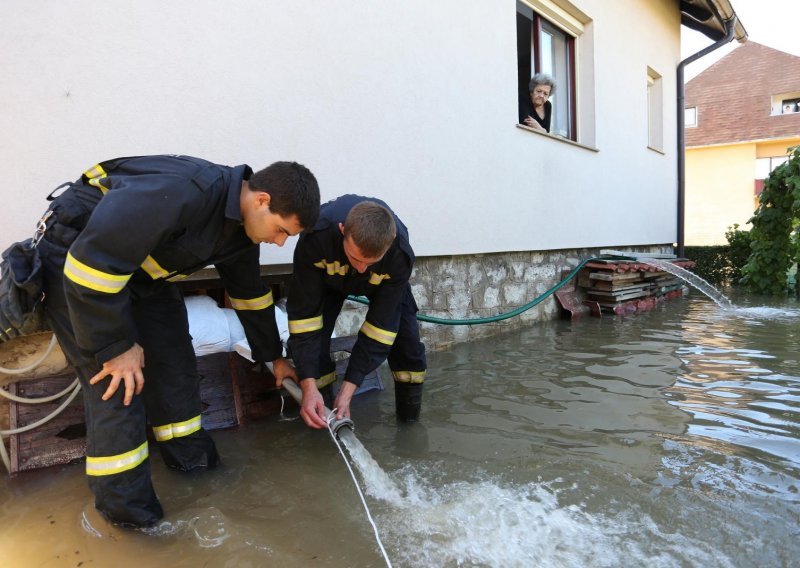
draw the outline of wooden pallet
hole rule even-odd
[[[282,403],[281,392],[275,388],[275,378],[263,365],[253,363],[234,352],[205,355],[197,358],[203,427],[207,430],[235,427],[248,421],[254,421],[280,413]],[[80,393],[61,414],[35,429],[9,437],[9,455],[11,473],[63,464],[83,459],[85,455],[85,423],[82,397]],[[61,374],[35,380],[22,381],[9,385],[9,392],[25,397],[40,398],[62,391],[74,381],[75,376],[68,369]],[[48,415],[63,402],[63,398],[53,402],[35,405],[11,403],[9,407],[9,428],[14,429],[29,425]],[[349,353],[355,341],[355,337],[333,339],[330,350]],[[348,360],[342,359],[337,364],[337,372],[343,372]],[[285,396],[285,404],[296,406],[291,397]]]
[[[682,295],[683,281],[675,276],[645,262],[616,259],[595,259],[585,265],[578,275],[578,286],[587,299],[586,303],[592,304],[592,315],[599,316],[601,312],[609,312],[617,314],[625,314],[652,309],[660,299],[674,296],[676,292]],[[677,259],[672,263],[685,268],[689,268],[695,264],[687,259]]]

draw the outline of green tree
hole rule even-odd
[[[759,197],[759,206],[750,221],[753,227],[751,231],[751,251],[747,263],[742,270],[744,276],[741,282],[754,292],[765,294],[781,294],[786,292],[790,286],[787,275],[792,265],[800,260],[800,247],[793,233],[800,224],[800,147],[791,148],[789,160],[774,170],[765,181],[764,189]]]

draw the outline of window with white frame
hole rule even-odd
[[[685,127],[696,127],[698,123],[697,120],[697,107],[689,107],[684,109],[684,123]]]
[[[796,91],[777,94],[771,96],[771,116],[800,113],[800,91]]]
[[[551,106],[550,133],[577,141],[576,106],[576,51],[575,47],[576,37],[567,31],[555,15],[563,14],[563,10],[559,11],[548,9],[551,2],[534,0],[529,3],[517,1],[517,36],[519,120],[521,124],[531,106],[529,84],[532,76],[538,73],[546,73],[554,79],[555,88],[548,102]],[[547,12],[549,17],[543,16],[540,12]],[[570,20],[567,13],[563,18]],[[540,11],[535,10],[532,6],[536,6]],[[581,23],[575,20],[579,27]]]
[[[664,148],[663,139],[663,84],[661,75],[649,67],[647,69],[647,96],[648,118],[648,147],[663,153]]]
[[[784,155],[781,156],[757,158],[755,162],[755,180],[761,180],[766,179],[772,171],[773,171],[779,166],[788,161],[788,156]]]
[[[795,99],[786,99],[782,100],[781,104],[782,114],[792,114],[800,112],[800,98]]]

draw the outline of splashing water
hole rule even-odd
[[[736,314],[746,317],[752,317],[757,319],[776,320],[790,320],[796,318],[800,318],[800,310],[787,308],[777,308],[765,306],[749,307],[745,307],[735,306]]]
[[[712,285],[696,274],[665,260],[647,257],[636,257],[637,261],[653,266],[680,278],[687,282],[714,301],[718,305],[724,309],[730,309],[734,308],[733,303],[723,294]]]
[[[732,567],[733,563],[709,545],[694,541],[679,534],[665,533],[645,513],[629,511],[611,516],[586,512],[584,504],[559,504],[559,495],[578,488],[555,488],[562,481],[528,483],[517,487],[495,479],[443,484],[430,482],[411,468],[399,474],[403,479],[403,489],[383,471],[354,436],[347,443],[347,448],[356,447],[351,457],[362,476],[368,494],[389,505],[377,518],[396,562],[410,566],[517,566],[612,567],[626,565],[672,566],[693,565]]]
[[[361,476],[367,494],[386,505],[378,518],[381,529],[392,549],[391,555],[403,565],[414,566],[450,565],[459,566],[562,566],[566,567],[640,565],[677,567],[688,564],[728,568],[735,565],[711,546],[696,542],[679,534],[665,533],[646,514],[629,511],[612,516],[587,512],[584,504],[559,504],[559,495],[578,488],[556,488],[561,479],[514,486],[492,478],[446,484],[430,482],[410,466],[396,475],[402,480],[402,486],[383,470],[351,431],[343,429],[339,437]]]
[[[383,470],[351,430],[347,429],[342,429],[339,434],[339,438],[350,455],[351,459],[361,474],[367,493],[371,496],[396,505],[402,504],[403,496],[399,487]]]

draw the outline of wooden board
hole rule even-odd
[[[642,278],[642,274],[638,272],[612,273],[613,272],[593,272],[589,274],[589,280],[595,280],[616,282],[633,281],[638,280]]]
[[[596,281],[586,291],[590,293],[594,291],[622,291],[647,288],[651,284],[644,282],[636,281],[618,282]]]
[[[233,427],[247,420],[256,420],[279,413],[281,408],[281,393],[275,386],[275,378],[264,366],[251,362],[237,354],[224,352],[197,357],[197,362],[202,408],[202,425],[207,430]],[[9,455],[12,473],[82,460],[85,455],[85,422],[82,394],[78,395],[60,415],[31,431],[9,436]],[[9,392],[30,398],[41,398],[64,390],[74,379],[71,369],[67,368],[64,373],[35,380],[17,382],[9,385]],[[47,416],[63,402],[63,398],[53,402],[35,405],[12,403],[8,405],[9,428],[13,429],[31,424]],[[332,339],[331,351],[350,352],[357,338],[356,336]],[[337,373],[344,374],[348,360],[344,359],[337,362]],[[377,377],[377,371],[372,371],[364,381]],[[285,404],[295,405],[291,397],[285,396]]]
[[[82,397],[79,393],[76,398],[56,417],[33,430],[10,436],[10,448],[9,457],[11,473],[66,463],[83,458],[85,451],[85,429]],[[76,377],[70,373],[10,385],[10,393],[27,398],[40,398],[61,392],[72,384]],[[50,414],[62,404],[64,399],[40,404],[21,404],[15,403],[10,405],[9,421],[11,429],[27,426]]]
[[[648,296],[650,291],[644,290],[634,290],[619,293],[598,291],[589,293],[590,299],[601,302],[606,302],[610,301],[619,302],[625,300]]]

